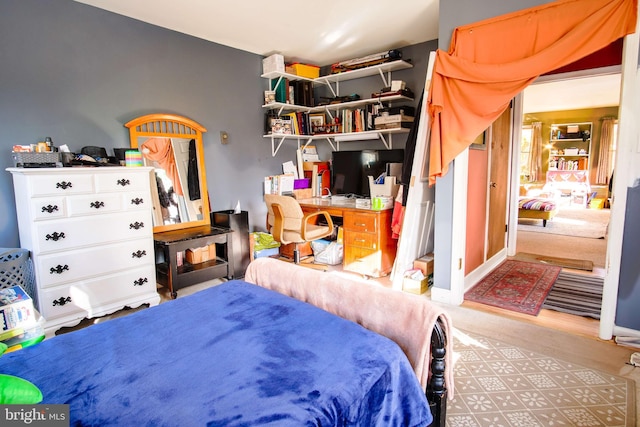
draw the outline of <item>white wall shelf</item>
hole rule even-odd
[[[262,136],[271,140],[272,150],[272,156],[276,155],[284,141],[289,140],[296,140],[299,149],[305,147],[314,141],[322,140],[326,140],[330,145],[334,151],[339,151],[339,146],[340,142],[371,140],[376,139],[381,140],[387,149],[392,149],[392,136],[395,134],[405,134],[409,132],[409,128],[395,128],[389,129],[347,133],[329,134],[304,135],[282,134],[270,134]]]
[[[271,81],[276,79],[279,81],[273,86],[270,81],[269,87],[277,87],[282,78],[294,81],[309,81],[316,85],[326,85],[330,90],[334,97],[338,97],[340,92],[339,87],[340,82],[378,75],[382,78],[384,88],[391,85],[391,72],[414,67],[411,63],[401,60],[397,60],[381,64],[324,76],[312,79],[284,72],[271,72],[262,74],[261,77]],[[357,141],[379,139],[387,149],[392,149],[392,134],[406,134],[410,130],[406,128],[397,128],[389,129],[333,134],[298,135],[292,134],[269,134],[262,136],[271,140],[272,150],[272,156],[276,155],[283,143],[288,140],[296,141],[299,149],[307,146],[313,141],[326,140],[334,151],[339,151],[339,145],[341,141]],[[264,104],[263,108],[269,110],[277,110],[278,116],[284,112],[327,113],[333,119],[333,113],[343,109],[358,108],[366,105],[408,101],[413,101],[413,98],[397,94],[386,96],[377,97],[311,107],[279,102]]]

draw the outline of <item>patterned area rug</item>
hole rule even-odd
[[[481,336],[456,330],[454,334],[455,380],[455,398],[448,402],[446,426],[453,427],[510,426],[603,426],[614,427],[635,425],[635,384],[632,380],[606,373]]]
[[[513,260],[506,260],[486,276],[465,294],[464,299],[534,316],[538,314],[549,292],[561,271],[562,267],[529,262]]]

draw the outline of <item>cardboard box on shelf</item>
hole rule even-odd
[[[25,329],[35,326],[37,320],[35,311],[31,297],[18,285],[7,288],[0,289],[0,334],[17,328]]]
[[[185,258],[188,263],[193,264],[197,264],[211,260],[214,260],[216,257],[216,248],[215,243],[207,246],[198,248],[190,248],[185,251]]]

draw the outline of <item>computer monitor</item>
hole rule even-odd
[[[331,169],[332,175],[332,194],[339,194],[350,195],[358,197],[370,197],[368,176],[372,176],[376,178],[382,174],[392,172],[397,174],[398,164],[402,164],[404,160],[404,149],[391,149],[389,150],[368,150],[346,151],[334,151],[332,155]]]

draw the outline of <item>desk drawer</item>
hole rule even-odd
[[[350,246],[362,248],[372,250],[378,249],[377,238],[377,234],[348,231],[344,231],[344,243],[346,246]]]
[[[370,233],[377,233],[377,221],[378,215],[374,213],[359,213],[345,212],[344,216],[343,225],[346,232],[346,230]]]
[[[345,250],[343,264],[343,268],[348,271],[354,272],[373,277],[379,277],[383,275],[382,266],[382,253],[379,251],[355,247],[351,247]]]

